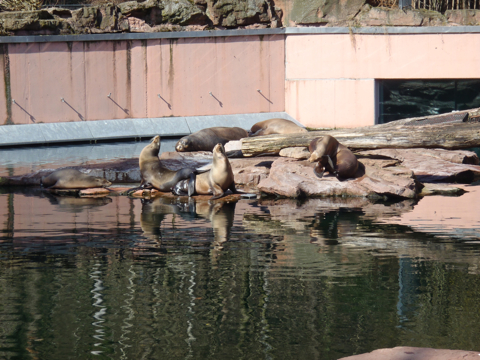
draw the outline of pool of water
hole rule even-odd
[[[464,186],[468,192],[460,197],[432,197],[388,203],[375,203],[365,199],[312,199],[301,201],[278,199],[241,200],[236,203],[210,203],[161,198],[145,200],[122,197],[92,198],[60,197],[38,189],[0,189],[0,358],[31,359],[141,359],[333,359],[383,348],[403,345],[480,351],[480,339],[478,335],[480,292],[480,246],[479,187]]]
[[[140,141],[124,142],[115,142],[88,144],[83,144],[64,146],[51,145],[31,147],[0,148],[0,176],[10,176],[23,174],[37,171],[41,169],[75,165],[75,166],[121,159],[138,157],[141,151],[150,141],[150,139]],[[162,138],[161,143],[161,151],[175,151],[175,145],[179,138]]]

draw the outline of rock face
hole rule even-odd
[[[480,10],[449,10],[444,13],[421,9],[411,10],[392,8],[373,7],[364,0],[184,0],[153,0],[124,2],[117,5],[112,4],[87,7],[76,10],[53,8],[42,10],[33,10],[40,7],[41,1],[35,0],[24,1],[16,0],[4,0],[0,5],[2,11],[22,10],[26,11],[0,13],[0,35],[34,35],[99,33],[128,32],[184,31],[209,29],[258,28],[275,28],[283,26],[346,26],[352,28],[352,34],[357,26],[464,26],[480,24]],[[9,3],[32,4],[32,6],[11,7]]]
[[[386,157],[401,161],[402,165],[412,170],[416,177],[421,182],[447,182],[470,183],[476,180],[480,179],[480,166],[472,164],[478,164],[478,158],[475,153],[468,151],[448,151],[440,149],[380,149],[360,152],[357,154],[361,156]]]
[[[17,35],[34,34],[50,35],[57,34],[61,35],[91,33],[134,32],[148,32],[194,30],[203,30],[207,27],[216,28],[280,27],[282,13],[280,9],[276,8],[271,0],[247,0],[243,1],[233,0],[198,0],[194,1],[184,0],[147,0],[143,2],[130,1],[114,5],[110,4],[97,6],[84,7],[77,10],[54,8],[43,10],[0,13],[0,33],[4,35]]]
[[[449,186],[426,186],[422,183],[455,182],[470,182],[480,178],[480,166],[471,164],[480,162],[475,153],[467,151],[449,151],[433,149],[386,149],[357,152],[360,165],[355,178],[340,181],[335,177],[327,172],[322,178],[318,178],[313,171],[314,164],[304,160],[300,160],[290,157],[270,156],[230,159],[235,181],[237,187],[247,192],[260,192],[265,194],[289,198],[318,197],[351,197],[403,199],[410,199],[420,196],[441,194],[446,195],[460,195],[464,190]],[[137,158],[107,163],[72,167],[93,176],[103,177],[113,183],[137,183],[141,181]],[[159,159],[164,166],[172,170],[179,170],[183,168],[190,168],[207,170],[212,161],[212,152],[164,152]],[[35,173],[12,177],[0,178],[0,186],[38,186],[42,176],[47,175],[54,170],[41,170]]]

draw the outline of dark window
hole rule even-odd
[[[378,123],[384,123],[395,120],[407,118],[447,113],[452,111],[468,109],[480,107],[480,79],[473,80],[379,80],[379,110]]]

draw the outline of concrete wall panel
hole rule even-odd
[[[284,111],[284,35],[260,35],[255,36],[190,38],[112,41],[27,43],[9,44],[12,98],[17,102],[12,107],[12,119],[14,124],[27,124],[35,122],[68,122],[73,121],[178,116],[195,116]],[[3,115],[3,124],[8,117],[4,84],[0,89],[4,95],[0,100],[0,111]]]
[[[8,115],[7,102],[10,102],[7,96],[5,84],[8,80],[5,78],[6,72],[6,62],[9,62],[8,57],[8,44],[1,44],[0,47],[0,125],[4,125],[7,123]]]
[[[131,92],[131,74],[130,43],[126,41],[116,42],[103,42],[84,43],[85,67],[86,99],[86,120],[119,119],[126,118],[130,118],[131,108],[131,100],[130,96]]]
[[[372,125],[372,119],[374,119],[375,89],[375,81],[371,79],[369,80],[308,80],[286,81],[286,112],[308,127],[348,128]]]
[[[13,44],[9,46],[11,95],[15,102],[12,106],[12,120],[16,124],[63,122],[68,121],[80,121],[85,113],[85,90],[83,58],[83,52],[76,43],[33,43],[29,44]],[[63,97],[65,102],[60,101]]]
[[[171,87],[168,86],[169,57],[169,47],[164,40],[159,39],[148,41],[146,53],[147,54],[146,65],[147,72],[146,81],[146,99],[147,117],[160,117],[173,116],[172,94],[173,86],[173,82]]]
[[[131,64],[130,68],[131,76],[131,87],[126,91],[130,91],[131,103],[131,108],[129,112],[130,116],[128,117],[137,118],[142,118],[147,117],[147,98],[153,94],[147,93],[148,65],[147,60],[147,41],[144,40],[131,41],[130,58]]]
[[[324,34],[320,35],[299,35],[287,36],[286,43],[286,80],[301,79],[375,78],[380,79],[443,79],[480,78],[480,53],[475,51],[466,53],[466,49],[480,49],[480,34],[426,34],[404,35],[375,35]]]

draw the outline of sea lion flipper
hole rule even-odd
[[[212,184],[211,188],[213,195],[210,199],[211,200],[217,199],[222,197],[224,195],[224,191],[223,190],[220,186],[216,184]]]
[[[328,155],[326,155],[327,157],[328,164],[330,165],[331,169],[334,169],[334,165],[330,156]]]
[[[229,188],[231,191],[231,192],[235,194],[236,193],[238,193],[235,187],[235,182],[231,182],[233,183],[229,186]]]
[[[195,193],[195,189],[196,175],[193,173],[190,174],[190,178],[188,181],[188,196],[190,197],[194,195]]]

